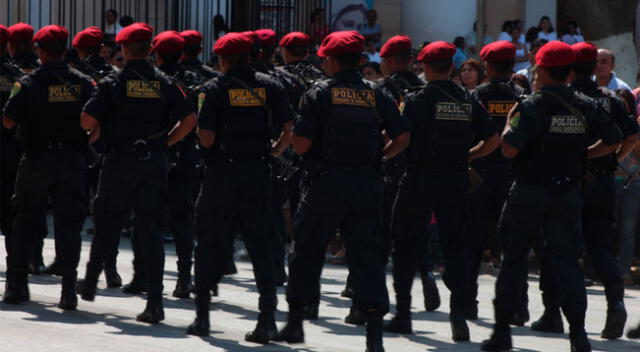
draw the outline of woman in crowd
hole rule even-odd
[[[516,54],[514,70],[516,72],[525,69],[530,65],[528,51],[526,45],[520,41],[522,33],[519,27],[514,26],[510,29],[511,41],[516,47]]]
[[[584,37],[581,35],[576,21],[571,20],[566,23],[566,33],[562,35],[561,40],[566,43],[570,45],[580,42],[584,42]]]
[[[469,59],[462,64],[460,68],[460,72],[459,77],[460,85],[470,91],[474,89],[483,82],[486,77],[486,74],[484,70],[484,66],[478,61],[473,59]]]
[[[361,66],[361,73],[364,78],[370,81],[376,82],[383,78],[384,77],[382,73],[380,64],[376,62],[370,61]]]
[[[549,41],[557,40],[557,33],[555,32],[550,20],[551,19],[547,16],[543,16],[540,20],[538,27],[539,30],[538,37],[539,38],[545,39]]]
[[[632,284],[633,282],[631,278],[630,271],[634,257],[640,214],[640,145],[636,145],[635,149],[624,159],[619,161],[620,165],[616,174],[617,206],[618,210],[617,219],[619,239],[619,261],[623,269],[626,284]],[[634,110],[635,98],[627,89],[620,89],[615,92],[625,101],[625,105],[630,113],[637,119],[638,117]]]

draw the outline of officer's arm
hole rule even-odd
[[[213,131],[201,128],[198,128],[197,133],[201,145],[206,148],[210,148],[214,144],[216,135],[217,134]]]
[[[472,161],[490,154],[496,150],[500,145],[500,136],[496,133],[488,139],[482,141],[472,148],[470,149],[469,154],[469,161]]]
[[[389,159],[394,157],[398,155],[404,151],[408,146],[411,139],[410,132],[406,132],[399,135],[395,138],[390,140],[386,145],[383,150],[384,158]]]
[[[616,158],[618,162],[620,162],[626,158],[634,149],[639,140],[639,138],[638,134],[634,134],[627,136],[623,141],[616,155]]]
[[[17,123],[5,115],[2,119],[2,125],[7,129],[11,129],[15,127]]]
[[[311,148],[312,144],[312,140],[308,138],[300,136],[299,136],[294,133],[292,137],[292,143],[293,149],[295,153],[301,155],[307,153]]]
[[[195,127],[197,123],[197,118],[195,113],[191,113],[185,117],[177,122],[173,129],[169,132],[168,139],[168,146],[171,146],[178,142],[187,136]]]
[[[590,159],[607,155],[617,150],[623,138],[622,132],[615,122],[605,114],[604,110],[600,109],[595,110],[594,120],[590,126],[590,131],[592,130],[595,136],[600,137],[599,141],[588,147],[587,154],[587,158]]]
[[[293,122],[291,121],[284,124],[281,134],[277,141],[274,142],[272,146],[272,150],[271,154],[273,157],[277,157],[281,155],[292,143],[292,131],[291,133]]]
[[[82,111],[80,118],[80,124],[83,129],[89,133],[89,143],[93,143],[99,138],[100,132],[100,124],[98,120],[94,117],[85,111]]]
[[[601,157],[609,154],[613,152],[618,148],[619,144],[617,143],[609,145],[604,144],[602,140],[598,140],[597,142],[592,145],[588,147],[587,154],[587,158],[590,159]]]

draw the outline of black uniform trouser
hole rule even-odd
[[[482,165],[484,166],[475,169],[484,181],[480,188],[474,193],[470,193],[469,197],[470,201],[470,207],[471,229],[472,233],[471,238],[471,250],[470,254],[471,262],[470,272],[468,284],[468,296],[467,305],[473,305],[477,304],[478,287],[478,278],[484,250],[487,247],[490,237],[496,237],[499,218],[510,186],[513,180],[508,164]]]
[[[542,230],[543,237],[545,262],[551,270],[547,272],[547,279],[553,281],[558,290],[560,304],[573,332],[583,332],[586,307],[586,293],[583,275],[578,263],[584,248],[582,237],[581,211],[582,203],[579,190],[577,185],[565,185],[563,190],[552,189],[548,186],[523,182],[516,180],[511,187],[503,211],[499,225],[499,236],[503,253],[502,267],[496,283],[495,310],[496,327],[507,328],[509,321],[521,302],[521,289],[527,279],[527,258],[530,250]]]
[[[584,205],[582,209],[582,223],[583,235],[586,251],[590,256],[595,272],[604,285],[606,298],[609,305],[623,300],[624,292],[624,282],[622,276],[622,269],[616,257],[615,250],[615,244],[617,233],[615,226],[616,217],[614,177],[607,175],[596,175],[594,184],[584,186]],[[558,289],[554,281],[548,279],[549,265],[543,265],[541,275],[541,288],[546,309],[557,309],[559,296]]]
[[[196,305],[199,312],[208,312],[211,287],[219,282],[229,259],[229,237],[234,235],[233,230],[234,220],[238,220],[246,247],[252,262],[257,289],[259,293],[259,308],[261,317],[273,317],[277,302],[273,258],[270,248],[274,234],[272,230],[270,211],[270,193],[271,177],[270,168],[266,160],[248,161],[235,160],[231,162],[223,161],[212,163],[207,167],[206,174],[196,208],[195,284],[196,288]]]
[[[167,158],[164,152],[152,152],[149,160],[140,160],[133,154],[119,154],[107,156],[101,172],[98,193],[95,204],[95,221],[96,230],[92,242],[90,258],[87,267],[87,274],[98,276],[108,255],[118,244],[121,231],[129,219],[132,208],[135,216],[135,235],[141,246],[148,290],[148,301],[161,303],[163,286],[162,282],[164,269],[164,244],[159,231],[165,206],[167,189]]]
[[[0,137],[2,145],[0,164],[0,230],[4,236],[6,254],[6,260],[7,276],[10,276],[11,270],[10,259],[11,261],[11,242],[12,240],[11,231],[13,219],[11,201],[15,188],[15,183],[20,157],[20,149],[18,143],[13,136],[15,132],[8,131],[2,128]]]
[[[389,306],[388,294],[385,282],[385,253],[381,231],[382,221],[381,216],[384,187],[382,177],[376,168],[333,168],[319,176],[313,178],[312,183],[304,187],[303,192],[294,226],[294,235],[295,247],[289,267],[289,283],[287,289],[287,300],[290,306],[297,309],[312,304],[313,297],[317,295],[326,247],[331,236],[335,234],[338,227],[344,230],[343,240],[346,245],[348,266],[353,275],[358,293],[356,297],[356,305],[361,312],[373,316],[383,316],[388,312]]]
[[[465,291],[469,268],[469,234],[467,214],[468,210],[467,189],[468,180],[466,172],[443,173],[409,172],[403,178],[394,207],[392,228],[393,248],[392,252],[394,285],[398,315],[405,316],[410,315],[411,297],[411,289],[416,271],[419,266],[420,256],[424,254],[424,246],[419,237],[426,235],[425,230],[434,212],[438,222],[439,241],[443,251],[446,270],[442,279],[451,292],[450,301],[451,316],[459,318],[464,315],[465,303]]]
[[[288,195],[287,185],[280,176],[283,164],[276,168],[272,162],[272,169],[273,171],[271,181],[272,181],[271,204],[272,225],[274,233],[271,249],[274,262],[274,273],[276,277],[285,275],[285,243],[287,235],[283,210],[283,206],[286,202]]]
[[[80,256],[81,240],[80,234],[87,212],[87,199],[84,186],[86,169],[84,158],[80,152],[72,149],[66,149],[57,151],[36,152],[22,158],[17,174],[15,194],[13,201],[12,256],[11,263],[15,280],[19,283],[27,283],[28,263],[37,236],[41,235],[41,224],[49,198],[52,204],[54,223],[56,253],[59,257],[63,276],[63,287],[73,288],[77,278],[77,268]]]

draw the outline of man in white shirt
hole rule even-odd
[[[122,28],[117,21],[118,19],[118,12],[114,9],[108,9],[105,14],[105,27],[104,34],[108,36],[113,36],[113,39],[122,29]]]
[[[598,49],[597,65],[595,75],[595,80],[599,86],[605,87],[612,90],[623,89],[631,91],[630,86],[625,82],[617,77],[614,71],[615,65],[615,56],[613,52],[607,49]]]
[[[529,59],[530,65],[526,68],[520,70],[515,73],[521,75],[526,77],[532,85],[533,83],[533,70],[535,67],[535,57],[539,49],[548,42],[546,39],[536,39],[531,43],[531,47],[529,53]]]

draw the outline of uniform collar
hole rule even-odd
[[[135,69],[136,70],[153,70],[153,66],[145,59],[135,59],[127,62],[124,68],[124,69],[131,68]]]
[[[571,98],[573,96],[574,92],[573,88],[570,87],[565,85],[546,85],[541,88],[542,91],[548,91],[554,93],[555,93],[561,97],[567,99]]]
[[[362,77],[360,73],[354,70],[345,70],[338,72],[332,76],[334,79],[345,80],[362,80]]]
[[[598,86],[597,82],[594,81],[589,78],[581,78],[575,80],[571,83],[571,87],[578,90],[583,91],[594,91],[598,90]]]
[[[18,63],[20,65],[18,66],[31,65],[37,65],[37,57],[33,52],[29,51],[25,51],[13,57],[14,62]]]
[[[203,64],[198,58],[192,57],[186,57],[182,62],[183,65],[190,67],[199,67],[203,65]]]
[[[510,78],[506,77],[495,77],[490,80],[491,83],[495,83],[499,84],[509,82],[511,81]]]
[[[256,70],[250,66],[248,65],[244,65],[244,66],[232,68],[228,70],[228,71],[224,73],[224,76],[245,77],[252,76],[255,74]]]
[[[43,63],[39,68],[41,71],[58,70],[64,69],[64,70],[68,69],[68,65],[62,61],[56,61],[54,62]]]
[[[185,70],[184,69],[180,64],[176,63],[167,63],[169,64],[164,64],[159,67],[160,70],[167,74],[172,75],[183,72]]]

